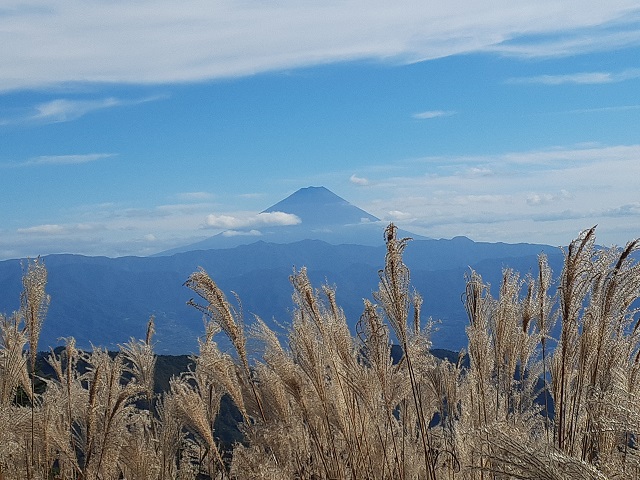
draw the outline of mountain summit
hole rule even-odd
[[[266,242],[284,244],[304,240],[321,240],[331,244],[353,244],[373,246],[383,244],[383,233],[386,225],[373,215],[355,206],[326,188],[314,186],[300,189],[284,199],[263,211],[260,215],[280,213],[294,215],[301,221],[294,225],[263,225],[259,227],[249,228],[245,231],[227,230],[199,242],[156,254],[161,256],[190,251],[229,248],[262,240]],[[413,236],[407,232],[400,232]]]
[[[365,222],[379,222],[378,218],[355,206],[326,188],[321,186],[319,187],[309,187],[300,189],[283,200],[268,208],[262,213],[282,212],[293,214],[302,220],[302,224],[309,226],[353,225]]]

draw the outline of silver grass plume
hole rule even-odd
[[[241,361],[247,372],[249,372],[249,368],[246,347],[246,339],[244,333],[244,324],[241,312],[232,307],[223,292],[207,273],[204,269],[200,268],[199,270],[191,274],[184,285],[191,289],[207,302],[206,306],[197,303],[192,299],[188,300],[188,305],[192,306],[203,313],[206,317],[214,321],[227,336],[232,343]]]
[[[47,271],[43,261],[39,257],[32,261],[28,259],[26,269],[23,274],[23,291],[20,298],[21,308],[21,313],[24,317],[26,330],[29,343],[29,350],[31,371],[34,372],[39,338],[43,322],[46,316],[50,301],[50,296],[46,294],[45,289],[47,282]]]
[[[15,313],[8,317],[4,315],[0,314],[0,407],[10,405],[14,399],[18,386],[21,386],[31,399],[32,395],[32,390],[28,372],[26,358],[24,357],[23,350],[27,342],[27,337],[24,329],[20,328],[21,322],[18,314]]]
[[[138,383],[143,390],[149,404],[151,406],[153,398],[156,357],[153,351],[152,338],[154,331],[154,316],[152,315],[148,321],[147,330],[145,341],[137,341],[133,338],[128,342],[120,347],[122,353],[129,363],[126,369],[132,374],[134,381]]]
[[[207,302],[206,306],[199,304],[192,299],[188,300],[188,305],[192,306],[203,313],[205,317],[216,324],[228,337],[235,349],[241,362],[246,380],[252,392],[263,422],[266,418],[262,407],[262,401],[258,394],[251,369],[249,365],[247,352],[243,318],[239,299],[236,294],[239,309],[232,307],[225,295],[216,283],[201,267],[199,270],[191,274],[184,285],[191,289]],[[216,331],[207,326],[207,342],[209,342]]]

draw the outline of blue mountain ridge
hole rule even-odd
[[[48,292],[53,299],[41,334],[40,349],[61,344],[60,338],[74,336],[81,347],[88,348],[91,344],[114,348],[133,337],[142,338],[149,315],[156,315],[157,353],[178,354],[195,352],[198,338],[203,332],[201,314],[185,304],[194,294],[182,284],[199,266],[203,267],[233,301],[232,291],[238,293],[247,323],[257,314],[271,325],[286,324],[290,321],[293,304],[291,300],[292,288],[288,280],[294,268],[307,267],[311,281],[318,287],[324,282],[337,287],[337,301],[344,310],[351,328],[359,320],[364,298],[370,299],[378,284],[378,270],[384,266],[385,246],[333,245],[317,240],[306,240],[289,244],[274,244],[262,242],[232,248],[190,252],[162,257],[86,257],[78,255],[51,255],[43,258],[49,272]],[[471,266],[497,287],[504,267],[511,267],[524,273],[536,271],[537,255],[543,251],[549,254],[553,268],[558,274],[563,256],[559,250],[540,245],[487,244],[455,239],[413,241],[407,246],[405,260],[411,271],[412,284],[424,298],[423,315],[441,321],[433,337],[435,347],[457,349],[466,345],[465,333],[466,317],[461,300],[464,289],[464,276]],[[9,312],[18,309],[22,270],[19,260],[0,261],[0,311]]]
[[[300,191],[264,211],[286,211],[300,216],[305,227],[295,232],[312,237],[292,241],[278,229],[271,238],[279,241],[261,241],[224,248],[197,249],[205,245],[192,245],[182,252],[149,257],[95,257],[67,254],[43,257],[49,273],[47,289],[52,301],[40,338],[40,350],[62,344],[62,338],[74,336],[82,349],[93,345],[114,348],[132,338],[143,338],[149,315],[156,316],[156,352],[164,354],[194,353],[197,349],[197,338],[204,333],[201,314],[186,304],[194,293],[182,284],[197,267],[204,268],[234,303],[233,291],[241,300],[245,319],[248,324],[256,314],[276,329],[290,321],[293,307],[289,277],[295,268],[306,266],[311,280],[317,288],[324,282],[337,287],[337,301],[344,311],[351,329],[355,327],[363,308],[363,298],[372,299],[372,292],[378,288],[378,272],[384,265],[383,223],[320,186]],[[558,248],[542,245],[475,242],[465,237],[439,240],[418,237],[407,245],[404,258],[411,271],[412,285],[424,297],[423,315],[439,321],[433,337],[434,347],[456,350],[466,345],[465,329],[467,322],[461,298],[465,288],[464,277],[471,266],[497,287],[504,267],[511,267],[523,273],[536,271],[538,254],[546,252],[557,275],[561,271],[562,253]],[[19,308],[22,269],[20,260],[0,261],[0,312],[10,312]],[[367,234],[375,237],[371,245],[349,242],[347,221],[357,220]],[[407,232],[400,232],[400,236],[414,236]]]

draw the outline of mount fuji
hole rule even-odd
[[[355,206],[326,188],[310,186],[299,190],[263,211],[259,215],[274,214],[285,214],[290,218],[296,218],[296,223],[292,225],[272,225],[261,229],[227,230],[199,242],[175,248],[156,254],[157,257],[192,251],[235,247],[261,241],[280,244],[286,244],[304,240],[320,240],[333,245],[346,244],[354,244],[368,246],[378,246],[384,244],[383,235],[386,224],[373,215]],[[421,239],[426,238],[404,231],[399,231],[399,236]]]

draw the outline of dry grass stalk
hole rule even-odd
[[[20,299],[20,312],[24,319],[25,328],[29,344],[29,352],[31,371],[35,371],[35,365],[39,338],[42,326],[47,313],[50,301],[50,297],[45,291],[47,280],[47,270],[42,260],[39,257],[33,261],[28,260],[25,272],[23,274],[23,290]]]

